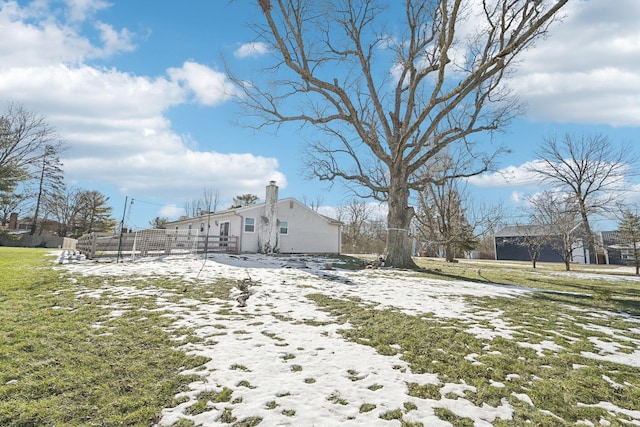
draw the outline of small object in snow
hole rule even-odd
[[[250,295],[249,293],[244,293],[237,297],[238,305],[240,307],[246,307],[246,302]]]

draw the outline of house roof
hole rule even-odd
[[[561,235],[561,232],[556,227],[547,225],[530,224],[526,225],[514,225],[506,226],[502,229],[494,234],[494,237],[514,237],[537,236]],[[578,224],[571,230],[571,234],[582,229],[582,224]]]
[[[519,237],[537,235],[544,235],[548,234],[548,229],[544,227],[540,226],[532,225],[509,225],[511,226],[506,226],[502,229],[494,234],[494,237]]]

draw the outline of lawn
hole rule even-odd
[[[271,257],[215,255],[212,259],[171,257],[122,263],[91,263],[69,259],[60,264],[45,250],[0,248],[0,426],[82,425],[109,426],[177,425],[401,425],[405,426],[640,425],[640,281],[612,270],[563,272],[556,266],[499,265],[480,262],[445,263],[419,259],[423,271],[358,270],[359,261],[351,258],[332,259]],[[326,261],[334,262],[335,270],[323,270]],[[235,299],[248,294],[245,308]]]

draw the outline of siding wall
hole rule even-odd
[[[280,251],[284,253],[340,253],[340,227],[335,224],[330,224],[326,219],[310,209],[294,200],[290,199],[279,202],[278,207],[278,220],[288,222],[288,234],[284,235],[280,234],[280,242],[279,240]]]
[[[518,238],[506,237],[495,237],[496,249],[496,259],[499,260],[527,261],[531,261],[531,257],[526,247],[523,246],[518,243]],[[563,262],[562,257],[555,252],[552,248],[547,246],[542,249],[538,259],[539,262],[556,262],[561,263]]]

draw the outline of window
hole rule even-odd
[[[280,221],[280,234],[288,234],[288,222],[284,221]]]
[[[251,232],[251,233],[255,231],[255,218],[245,218],[244,231],[247,232]]]
[[[201,223],[200,226],[200,232],[204,232],[204,223]]]

